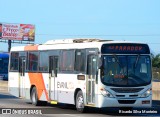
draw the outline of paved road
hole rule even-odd
[[[0,113],[2,113],[2,108],[3,110],[3,113],[7,111],[5,109],[11,109],[11,112],[11,113],[15,115],[2,115],[11,117],[13,116],[17,117],[18,116],[22,117],[23,116],[19,114],[25,114],[24,117],[27,116],[32,117],[38,117],[42,116],[48,117],[52,116],[55,117],[59,117],[63,116],[68,117],[102,117],[117,116],[121,115],[122,116],[126,115],[129,116],[160,116],[160,101],[153,101],[153,107],[148,109],[144,108],[133,108],[133,110],[127,110],[115,108],[108,108],[103,110],[93,109],[89,108],[88,113],[82,114],[81,114],[75,110],[74,106],[66,105],[66,107],[65,108],[61,108],[63,107],[62,105],[58,105],[58,106],[48,104],[47,106],[43,106],[35,107],[34,104],[33,106],[29,100],[26,100],[14,97],[9,94],[4,92],[0,92]],[[25,115],[29,113],[38,113],[39,115],[34,114],[36,115],[30,114],[32,115]],[[10,111],[10,110],[9,110],[6,112]],[[42,114],[42,115],[39,114],[43,113]],[[0,116],[2,116],[1,114]]]

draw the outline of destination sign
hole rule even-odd
[[[147,44],[135,44],[127,43],[123,44],[119,43],[120,44],[106,44],[102,45],[101,53],[102,52],[104,54],[149,54],[150,52],[149,48]]]

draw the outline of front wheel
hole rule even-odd
[[[82,91],[78,91],[78,92],[76,96],[76,107],[77,111],[82,112],[82,113],[86,111],[85,108],[84,104],[84,100]]]

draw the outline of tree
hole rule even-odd
[[[155,67],[160,68],[160,54],[157,54],[155,57],[152,53],[151,57],[152,55],[152,66]]]

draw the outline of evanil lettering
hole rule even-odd
[[[72,89],[74,88],[74,86],[72,82],[57,82],[57,88],[61,88]]]

